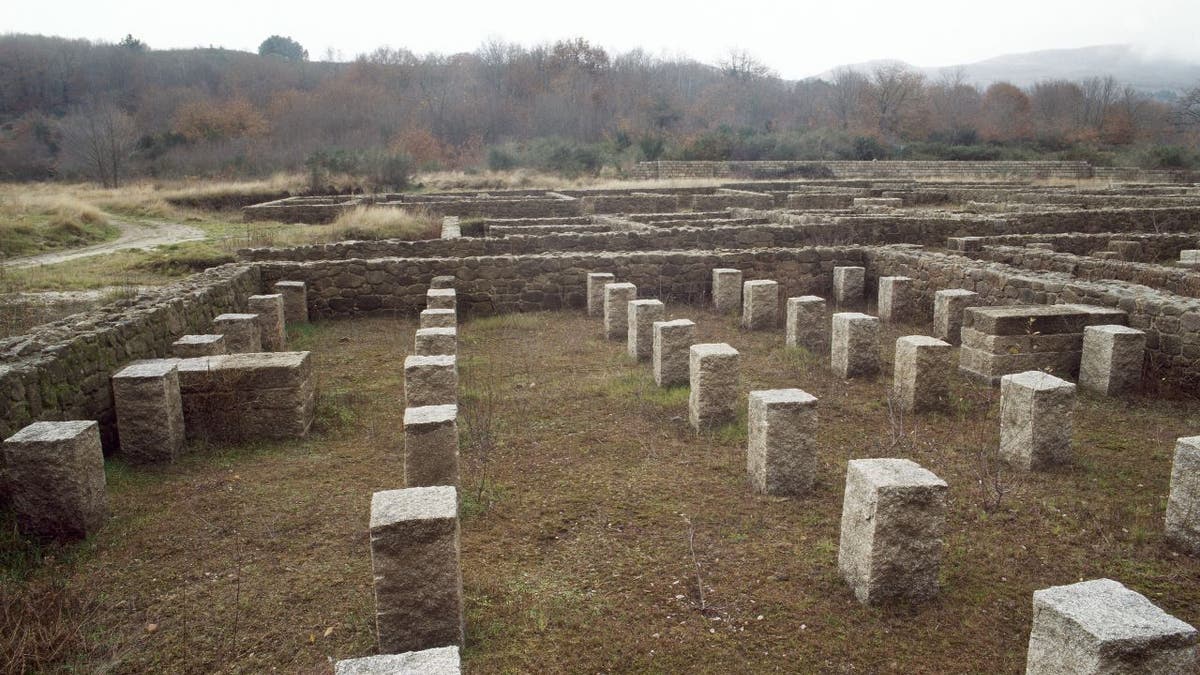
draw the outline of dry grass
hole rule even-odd
[[[1200,622],[1200,560],[1171,552],[1162,542],[1162,519],[1174,438],[1195,433],[1200,417],[1195,403],[1082,397],[1075,418],[1075,464],[1049,473],[1014,474],[1000,508],[986,508],[989,496],[980,482],[979,459],[998,439],[997,391],[955,379],[952,410],[902,421],[888,413],[888,379],[843,381],[829,374],[826,357],[783,347],[780,332],[745,333],[731,319],[696,308],[669,304],[669,315],[697,320],[699,341],[728,341],[742,353],[741,409],[747,390],[799,386],[820,399],[820,476],[814,494],[793,500],[756,496],[745,485],[745,421],[699,436],[686,423],[686,390],[655,388],[646,365],[629,362],[623,344],[602,340],[600,322],[573,312],[512,315],[471,321],[461,326],[462,484],[462,553],[467,623],[466,663],[472,672],[1020,672],[1023,668],[1033,589],[1102,576],[1117,578],[1186,622]],[[109,461],[112,522],[80,553],[53,549],[5,589],[9,598],[30,599],[52,579],[82,603],[99,598],[97,611],[53,661],[24,661],[33,670],[110,668],[119,672],[329,672],[329,661],[374,652],[370,560],[366,529],[370,493],[401,485],[401,364],[415,327],[410,320],[373,319],[321,324],[294,338],[293,346],[314,349],[321,390],[315,434],[301,442],[200,447],[169,467],[134,470]],[[910,457],[948,481],[950,486],[942,598],[919,608],[860,606],[835,571],[845,461],[874,455]],[[928,331],[928,326],[890,327],[885,338]]]
[[[437,238],[440,234],[440,218],[436,218],[424,213],[389,207],[380,207],[358,206],[341,214],[332,224],[326,241],[381,239],[397,239],[412,240]]]
[[[7,186],[0,188],[0,258],[18,256],[61,248],[88,245],[117,236],[117,229],[110,224],[106,215],[93,204],[68,193],[26,191]]]

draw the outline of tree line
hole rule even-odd
[[[733,50],[718,64],[653,56],[639,49],[614,55],[580,37],[530,47],[490,40],[471,53],[418,55],[404,49],[381,48],[347,63],[311,61],[303,47],[290,38],[270,36],[256,54],[223,49],[155,50],[132,36],[114,44],[29,35],[0,35],[0,177],[13,180],[85,175],[112,185],[131,175],[254,175],[280,170],[361,170],[366,166],[404,173],[414,168],[533,167],[549,171],[583,172],[650,159],[842,159],[911,158],[984,159],[1054,157],[1165,166],[1194,166],[1200,111],[1200,88],[1170,102],[1154,99],[1109,77],[1046,81],[1024,88],[1000,81],[983,89],[968,82],[960,71],[931,80],[900,64],[883,64],[866,71],[841,69],[824,78],[787,82],[745,51]]]

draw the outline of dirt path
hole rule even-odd
[[[159,246],[188,241],[201,240],[206,238],[206,233],[197,228],[177,223],[159,221],[151,222],[135,222],[124,220],[108,215],[110,222],[120,229],[120,236],[115,240],[79,248],[15,258],[5,261],[0,261],[0,266],[19,268],[47,265],[118,251],[132,249],[148,250]]]

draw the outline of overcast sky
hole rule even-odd
[[[740,0],[732,2],[617,0],[583,2],[536,0],[294,2],[278,3],[214,0],[184,5],[162,0],[114,2],[83,1],[13,2],[0,16],[0,31],[78,37],[115,42],[129,32],[155,48],[218,46],[252,51],[271,33],[294,37],[318,60],[331,48],[345,60],[383,45],[404,47],[418,53],[474,51],[488,37],[529,45],[579,35],[614,52],[641,47],[653,54],[683,54],[712,64],[731,48],[746,49],[787,78],[802,78],[839,65],[883,58],[897,58],[919,66],[953,65],[1013,52],[1127,42],[1164,54],[1200,60],[1200,0],[1007,0],[982,3],[969,0],[895,0],[868,2],[862,0],[790,1]]]

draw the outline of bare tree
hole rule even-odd
[[[770,78],[778,76],[769,67],[745,49],[735,48],[729,51],[724,58],[719,61],[718,66],[725,75],[743,81],[750,81],[765,78]]]
[[[1189,91],[1181,98],[1177,104],[1175,112],[1176,123],[1184,127],[1195,127],[1200,128],[1200,86]]]
[[[872,72],[871,83],[868,93],[873,101],[878,120],[879,131],[886,136],[897,136],[900,128],[901,116],[906,107],[921,94],[924,76],[910,69],[902,64],[892,63],[877,66]]]
[[[1081,112],[1083,125],[1091,128],[1098,132],[1102,131],[1106,114],[1110,106],[1117,101],[1119,94],[1118,84],[1115,78],[1110,75],[1103,78],[1097,77],[1087,78],[1081,82],[1081,88],[1083,95],[1083,106]]]
[[[839,68],[832,73],[830,84],[830,109],[842,130],[848,129],[851,119],[856,116],[863,98],[870,83],[867,77],[858,71],[848,68]]]
[[[132,117],[110,101],[82,107],[64,118],[58,124],[64,155],[84,170],[91,173],[103,186],[112,188],[119,187],[126,170],[126,164],[134,149],[137,139],[137,129]]]

